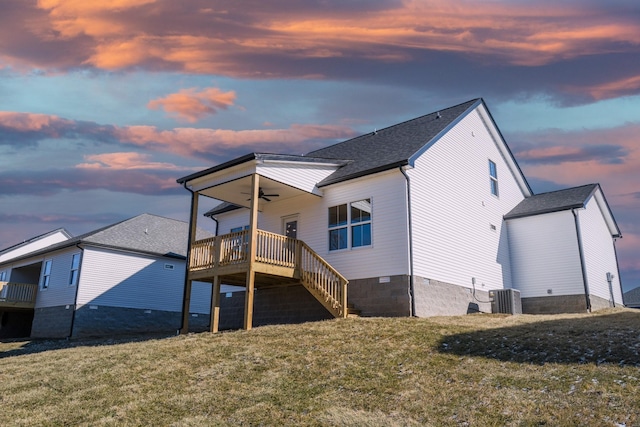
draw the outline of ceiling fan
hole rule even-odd
[[[258,197],[268,202],[269,202],[272,200],[268,197],[279,197],[279,194],[265,194],[262,188],[260,186],[259,188],[259,192]],[[251,194],[249,193],[243,192],[242,194]],[[252,199],[250,198],[246,200],[248,201]]]

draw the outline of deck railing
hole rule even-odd
[[[0,304],[7,305],[33,306],[35,303],[38,286],[36,284],[32,284],[9,282],[0,282]]]
[[[304,286],[336,317],[347,317],[347,288],[348,280],[314,251],[305,243],[300,241],[301,246],[300,259],[301,280]]]
[[[297,269],[299,274],[301,283],[336,317],[346,317],[347,281],[343,276],[302,241],[262,230],[257,230],[256,255],[255,261],[266,264],[277,266]],[[248,248],[249,230],[236,232],[195,241],[191,248],[189,271],[193,272],[239,264],[248,263]]]

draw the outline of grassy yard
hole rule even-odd
[[[586,425],[601,426],[640,425],[640,311],[620,309],[582,315],[530,316],[473,315],[449,318],[411,319],[358,318],[293,325],[260,327],[248,332],[205,333],[171,337],[141,337],[125,340],[0,342],[0,425],[162,425],[191,426],[210,425],[437,426]]]

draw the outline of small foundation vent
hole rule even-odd
[[[515,314],[522,314],[522,307],[520,295],[520,291],[513,289],[505,289],[501,290],[493,290],[488,292],[492,302],[492,313]]]

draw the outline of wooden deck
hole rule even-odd
[[[10,282],[0,282],[0,308],[9,308],[32,309],[34,308],[35,304],[38,285],[34,284],[30,284]]]
[[[212,281],[216,275],[222,283],[244,286],[246,282],[246,275],[251,268],[255,275],[255,287],[260,288],[294,284],[301,284],[336,317],[346,317],[348,313],[347,306],[347,280],[302,241],[262,230],[257,230],[256,253],[254,260],[250,260],[248,246],[249,230],[247,230],[195,241],[192,245],[189,263],[189,280]]]

